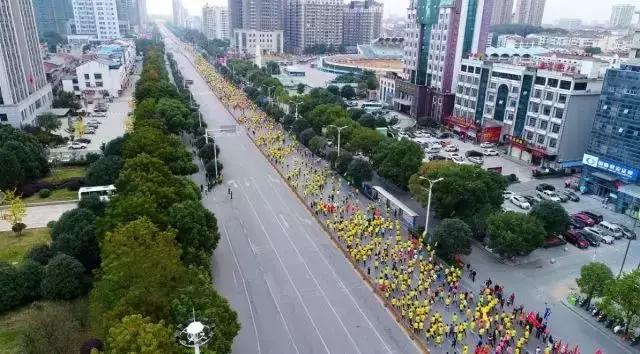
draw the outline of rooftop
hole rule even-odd
[[[541,47],[522,48],[500,47],[489,47],[486,51],[486,56],[509,56],[530,56],[539,55],[550,52],[551,50],[547,48]]]

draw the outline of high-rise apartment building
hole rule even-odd
[[[33,4],[35,11],[37,27],[39,33],[43,33],[52,31],[64,36],[71,33],[70,29],[74,17],[73,13],[72,0],[34,0]]]
[[[344,28],[343,43],[346,46],[355,46],[359,44],[369,44],[380,36],[382,24],[383,10],[383,4],[370,0],[352,1],[344,7],[344,11],[343,24]]]
[[[173,25],[179,27],[186,27],[187,25],[188,13],[181,0],[172,0],[172,9],[173,21]]]
[[[120,33],[129,33],[141,28],[146,20],[146,0],[116,0],[117,10],[120,29]]]
[[[72,4],[74,16],[74,22],[77,34],[82,35],[90,35],[99,40],[107,40],[119,38],[121,35],[119,27],[119,23],[116,0],[72,0]]]
[[[226,39],[230,38],[229,13],[226,7],[205,5],[202,10],[202,31],[208,39]]]
[[[261,31],[279,31],[284,29],[285,0],[228,0],[228,8],[230,13],[231,23],[231,29],[249,29]]]
[[[636,59],[623,64],[617,69],[609,69],[606,74],[602,91],[598,102],[588,147],[583,157],[583,170],[580,189],[613,202],[616,211],[637,217],[639,208],[640,188],[638,181],[640,174],[640,121],[636,118],[640,113],[640,96],[637,87],[637,83],[640,79],[640,62]]]
[[[0,18],[3,24],[0,29],[0,124],[10,124],[17,127],[28,124],[32,124],[36,116],[50,107],[53,98],[50,84],[46,80],[38,39],[35,13],[31,1],[11,0],[0,0]]]
[[[343,39],[343,5],[341,0],[289,0],[287,11],[287,16],[285,32],[285,45],[288,51],[298,54],[304,53],[305,49],[318,45],[324,45],[336,47],[342,45]]]
[[[495,0],[494,3],[491,19],[491,25],[508,24],[513,23],[513,14],[514,0]]]
[[[612,27],[617,28],[630,27],[635,11],[635,6],[630,4],[621,4],[619,5],[613,5],[610,19],[609,24]]]
[[[518,0],[516,7],[514,19],[513,23],[539,26],[542,24],[542,20],[546,3],[546,0]]]

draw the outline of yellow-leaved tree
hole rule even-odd
[[[22,221],[26,213],[26,204],[19,195],[17,195],[15,188],[14,190],[0,191],[0,204],[7,207],[0,210],[0,215],[1,219],[7,221],[12,225],[12,229],[16,234],[20,235],[26,226]]]

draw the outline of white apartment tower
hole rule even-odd
[[[344,30],[343,44],[347,46],[354,46],[364,44],[369,44],[378,38],[381,32],[383,13],[383,4],[372,0],[366,0],[362,1],[352,1],[344,7],[344,18],[343,22]]]
[[[622,4],[620,5],[613,5],[610,20],[610,26],[616,28],[630,27],[635,11],[635,6],[630,4]]]
[[[513,18],[513,14],[514,0],[495,0],[492,12],[491,25],[508,24],[512,22]]]
[[[287,13],[285,33],[286,43],[288,51],[298,54],[302,54],[306,49],[315,45],[340,46],[343,41],[343,5],[341,0],[290,0],[287,9]]]
[[[546,3],[546,0],[518,0],[516,7],[515,15],[514,19],[514,23],[521,24],[537,26],[541,25],[545,7]]]
[[[207,4],[202,11],[202,31],[208,39],[226,39],[230,38],[229,10],[225,7],[215,6],[210,6]]]
[[[31,1],[13,0],[0,0],[0,124],[10,124],[16,127],[32,123],[36,116],[51,106],[52,97],[51,87],[46,80],[38,39],[34,10]]]
[[[108,40],[120,38],[119,21],[116,0],[73,0],[72,4],[77,35],[91,35],[100,40]]]

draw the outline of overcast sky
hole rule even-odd
[[[612,4],[635,4],[640,9],[640,0],[547,0],[543,22],[546,23],[552,23],[556,21],[560,18],[579,18],[588,23],[595,21],[603,22],[609,20]],[[409,0],[382,0],[385,4],[385,14],[390,15],[405,16]],[[208,2],[211,5],[227,5],[228,0],[182,0],[184,4],[193,15],[200,15],[202,6]],[[171,5],[171,0],[147,0],[148,11],[152,14],[170,14],[172,10]]]

